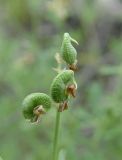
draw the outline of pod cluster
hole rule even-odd
[[[75,48],[73,46],[71,42],[73,42],[77,44],[79,43],[74,39],[70,37],[72,36],[69,35],[69,33],[64,33],[63,41],[62,44],[61,51],[62,59],[69,65],[69,69],[74,70],[76,69],[77,57],[77,52]]]
[[[51,105],[51,99],[52,98],[53,101],[59,104],[59,111],[63,112],[62,111],[68,108],[68,102],[70,98],[71,97],[75,97],[75,93],[77,88],[77,84],[74,77],[74,67],[76,63],[77,53],[75,49],[72,45],[71,42],[73,42],[77,43],[78,42],[73,39],[72,39],[68,33],[65,33],[62,45],[62,56],[64,60],[69,66],[70,69],[61,71],[54,79],[51,85],[50,94],[51,94],[51,98],[46,94],[44,93],[33,93],[25,97],[25,98],[23,101],[23,108],[22,110],[24,117],[32,122],[36,122],[40,116],[44,114],[50,109]]]

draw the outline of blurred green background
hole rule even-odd
[[[78,52],[78,69],[76,73],[76,77],[78,84],[78,90],[76,99],[71,101],[70,109],[62,113],[61,120],[59,154],[60,152],[59,160],[122,160],[122,1],[120,0],[0,0],[0,156],[5,160],[50,160],[52,151],[53,133],[56,111],[54,106],[43,118],[40,123],[34,125],[26,122],[21,113],[22,108],[21,104],[25,96],[33,92],[44,92],[48,94],[50,85],[56,73],[53,69],[57,65],[54,57],[56,53],[60,51],[61,44],[64,32],[68,32],[79,42],[79,46],[75,46]]]

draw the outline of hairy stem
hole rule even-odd
[[[54,139],[53,148],[53,160],[57,160],[58,154],[58,141],[59,133],[60,119],[60,113],[57,108],[56,118],[55,131]]]

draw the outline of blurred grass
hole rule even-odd
[[[31,92],[45,92],[49,94],[49,89],[52,79],[56,74],[52,69],[57,66],[54,57],[56,52],[60,52],[60,49],[63,33],[68,31],[78,41],[80,45],[76,46],[78,51],[78,70],[76,74],[76,78],[78,82],[78,89],[77,98],[71,102],[70,109],[62,114],[62,121],[60,145],[59,149],[60,153],[60,160],[120,160],[122,159],[122,85],[122,74],[121,70],[122,62],[122,31],[121,12],[122,4],[117,0],[111,0],[111,3],[102,1],[78,0],[74,1],[66,0],[53,1],[31,0],[1,0],[0,3],[0,156],[5,160],[45,160],[50,159],[52,149],[53,131],[55,119],[55,105],[38,125],[33,125],[25,121],[21,113],[21,104],[24,97]]]

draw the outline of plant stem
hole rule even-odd
[[[55,131],[54,139],[53,148],[53,160],[57,160],[58,154],[58,149],[57,151],[58,147],[58,141],[59,133],[60,119],[60,113],[57,108],[56,118]]]

